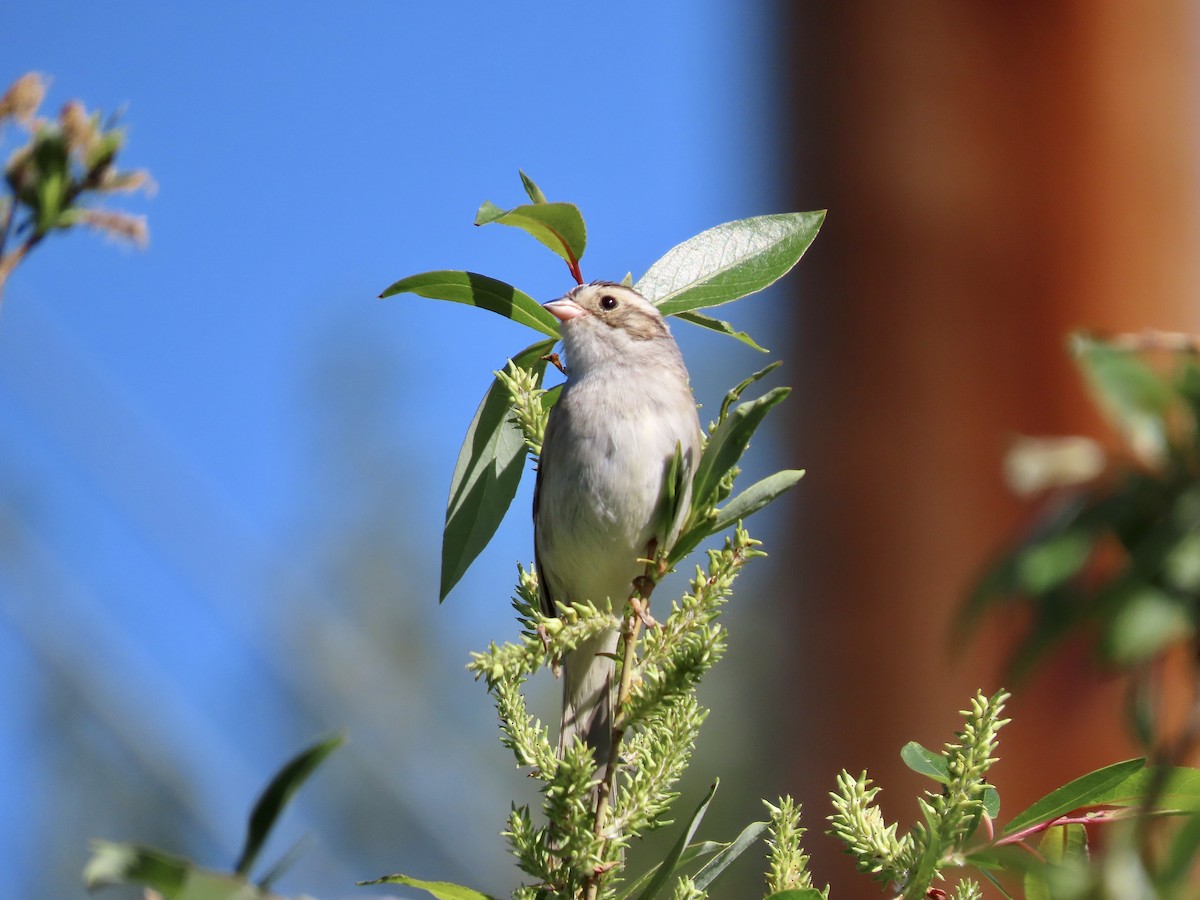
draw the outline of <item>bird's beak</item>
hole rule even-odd
[[[544,308],[557,318],[560,322],[564,323],[587,314],[586,310],[573,300],[564,297],[544,304]]]

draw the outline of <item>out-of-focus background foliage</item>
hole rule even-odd
[[[517,880],[497,835],[510,801],[529,791],[497,740],[489,700],[462,668],[469,650],[511,632],[507,587],[531,548],[526,493],[496,541],[443,606],[436,605],[438,539],[457,443],[493,370],[529,336],[500,318],[416,298],[373,299],[394,278],[431,268],[474,268],[549,300],[570,286],[566,271],[523,235],[469,226],[479,201],[520,202],[520,166],[552,197],[579,203],[591,229],[585,277],[636,276],[672,245],[717,222],[775,210],[830,208],[823,234],[789,280],[729,313],[785,362],[790,428],[750,452],[762,472],[797,464],[810,475],[755,531],[775,554],[748,572],[730,612],[731,651],[701,695],[712,706],[692,784],[723,776],[715,814],[732,824],[760,814],[756,798],[792,790],[805,802],[817,881],[834,880],[836,898],[877,896],[820,833],[836,771],[871,769],[890,818],[914,817],[918,782],[897,760],[904,741],[941,742],[964,696],[999,686],[1005,621],[968,644],[950,645],[950,620],[971,578],[1024,514],[1000,481],[1000,457],[1014,433],[1099,433],[1062,345],[1069,328],[1197,330],[1196,131],[1197,21],[1182,1],[1139,10],[1114,1],[1038,7],[710,2],[565,6],[225,3],[188,10],[136,1],[89,5],[48,1],[0,11],[0,82],[34,69],[53,77],[47,113],[74,96],[109,112],[127,104],[125,166],[150,168],[161,189],[133,206],[151,217],[148,252],[121,251],[82,234],[45,242],[9,282],[0,321],[0,862],[12,897],[76,897],[88,837],[146,841],[212,865],[231,865],[253,794],[283,760],[321,734],[344,728],[352,739],[311,782],[277,832],[275,854],[308,833],[312,842],[278,890],[331,898],[361,893],[351,882],[396,870],[503,891]],[[1017,689],[994,776],[1009,812],[1075,775],[1128,754],[1119,727],[1119,686],[1076,653]],[[741,343],[678,327],[700,400],[711,410],[725,387],[763,362]]]
[[[802,698],[791,706],[792,785],[809,809],[823,805],[829,771],[868,769],[885,790],[879,799],[887,816],[912,821],[919,779],[900,765],[895,751],[908,738],[938,744],[955,723],[951,712],[972,685],[994,688],[1021,614],[993,621],[971,641],[952,640],[950,624],[966,590],[1001,541],[1016,536],[1029,512],[1003,485],[1000,460],[1016,435],[1087,434],[1110,441],[1065,349],[1068,331],[1200,330],[1200,268],[1196,212],[1198,26],[1194,5],[1174,1],[1139,7],[1106,0],[1043,5],[927,3],[796,4],[780,28],[794,39],[790,173],[798,200],[830,207],[826,226],[798,275],[797,344],[787,350],[799,365],[795,450],[809,471],[787,544],[798,547],[790,679]],[[1094,664],[1079,640],[1014,689],[992,779],[1001,791],[1003,820],[1066,780],[1137,752],[1123,732],[1121,682]],[[813,840],[819,874],[847,884],[850,868],[821,840]],[[877,649],[871,654],[848,653],[854,640]],[[848,896],[878,896],[865,884]]]

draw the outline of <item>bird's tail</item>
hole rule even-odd
[[[595,761],[599,769],[607,764],[612,746],[614,654],[617,646],[619,634],[615,629],[600,634],[577,647],[564,659],[564,686],[559,748],[559,756],[577,737],[593,749]]]

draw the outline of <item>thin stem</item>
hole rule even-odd
[[[1023,846],[1026,839],[1054,827],[1065,825],[1080,824],[1085,825],[1101,822],[1117,821],[1122,819],[1133,818],[1139,815],[1138,811],[1130,808],[1111,808],[1076,816],[1065,815],[1033,825],[1002,837],[988,845],[993,848],[1016,844]]]
[[[4,289],[7,279],[15,268],[23,259],[41,240],[45,233],[35,232],[22,244],[6,255],[0,257],[0,302],[2,302]]]

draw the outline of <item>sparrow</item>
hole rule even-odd
[[[533,508],[535,556],[542,610],[553,616],[556,603],[591,602],[620,616],[646,566],[638,561],[676,540],[689,504],[691,483],[702,448],[701,429],[685,363],[663,316],[654,305],[631,287],[604,281],[581,285],[543,306],[559,320],[568,380],[547,421],[538,466]],[[564,680],[559,755],[578,738],[592,749],[598,767],[607,764],[612,745],[614,656],[620,632],[614,627],[569,652],[562,662]],[[686,492],[674,522],[663,523],[664,479],[679,449]]]

